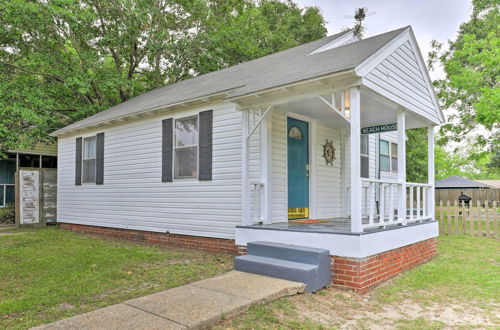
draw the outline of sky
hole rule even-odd
[[[427,53],[431,49],[430,44],[433,39],[444,42],[455,37],[460,24],[468,20],[472,9],[471,0],[295,0],[301,7],[308,6],[320,7],[323,16],[327,22],[328,34],[334,34],[347,27],[352,27],[355,23],[353,18],[345,18],[346,15],[353,16],[356,8],[367,7],[369,12],[375,12],[375,14],[366,18],[364,24],[367,28],[364,38],[407,26],[411,25],[416,36],[421,52],[427,61]],[[443,78],[443,72],[439,69],[430,73],[432,79]]]

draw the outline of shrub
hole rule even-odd
[[[0,208],[0,224],[14,224],[15,222],[15,207],[14,203],[8,203],[4,208]]]

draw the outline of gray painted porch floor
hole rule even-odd
[[[236,226],[239,228],[245,228],[270,230],[304,232],[327,233],[353,235],[357,235],[380,231],[389,230],[397,228],[401,228],[401,225],[390,225],[385,227],[377,227],[365,229],[363,233],[351,233],[351,224],[349,218],[335,218],[331,219],[318,219],[328,222],[310,223],[305,223],[287,222],[268,224],[255,224],[247,226]],[[417,223],[408,224],[407,226],[418,224],[422,222],[432,221],[434,220],[424,220]],[[367,218],[362,220],[363,224],[368,224],[369,220]]]

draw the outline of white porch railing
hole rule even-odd
[[[265,196],[264,191],[265,183],[261,182],[251,182],[252,205],[251,206],[252,219],[252,223],[257,224],[255,223],[264,222],[265,217],[264,210]]]
[[[363,186],[362,191],[362,229],[378,227],[384,227],[388,225],[403,224],[424,220],[432,218],[427,205],[427,196],[432,186],[428,184],[414,183],[406,183],[406,196],[400,196],[399,192],[402,184],[394,180],[362,179]],[[402,210],[404,216],[399,216],[398,207],[400,198],[406,198],[406,210]]]
[[[407,219],[409,223],[410,222],[419,221],[429,219],[435,217],[431,212],[432,208],[427,205],[428,195],[431,189],[434,189],[432,185],[428,184],[416,183],[406,183],[407,189],[407,207],[409,211]]]

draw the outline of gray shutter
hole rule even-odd
[[[213,116],[213,109],[208,111],[200,112],[199,117],[199,181],[205,181],[212,180],[212,138]]]
[[[172,182],[172,170],[173,148],[173,122],[172,118],[162,120],[162,182]]]
[[[104,133],[98,133],[96,137],[96,184],[103,184],[104,174]]]
[[[75,162],[75,185],[81,185],[82,162],[82,138],[80,137],[76,139]]]

